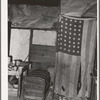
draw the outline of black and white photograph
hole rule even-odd
[[[8,100],[99,100],[98,97],[98,76],[98,48],[98,10],[97,8],[98,0],[7,0],[7,11],[6,15],[7,31],[6,35],[7,41],[6,40],[7,46],[7,60],[7,66],[2,66],[7,68],[7,92]]]

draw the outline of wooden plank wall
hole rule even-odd
[[[31,44],[30,51],[30,61],[33,63],[32,66],[33,71],[34,69],[38,69],[39,68],[48,70],[50,73],[52,83],[54,80],[54,76],[55,64],[55,60],[56,48],[57,47],[53,46],[39,45]]]
[[[32,44],[30,48],[30,61],[32,61],[34,63],[39,63],[48,64],[50,68],[51,67],[55,65],[55,55],[56,49],[55,51],[55,46],[51,46],[41,45]],[[50,65],[51,65],[51,66],[50,67]]]
[[[39,68],[48,70],[49,71],[51,76],[51,80],[54,81],[54,77],[55,63],[56,50],[56,46],[51,44],[52,45],[45,44],[41,43],[43,44],[37,43],[37,44],[33,42],[33,39],[37,37],[33,34],[33,30],[31,30],[30,42],[29,55],[29,61],[33,62],[32,63],[32,70],[37,69]],[[56,34],[56,33],[52,36],[54,37]],[[47,42],[48,42],[48,41],[46,38]],[[39,34],[40,35],[43,33]],[[40,40],[42,41],[43,39]],[[40,37],[42,38],[44,37]],[[56,41],[55,39],[54,41]]]
[[[33,71],[34,69],[38,69],[39,68],[48,70],[50,73],[52,83],[54,80],[54,76],[55,64],[55,60],[56,48],[57,47],[53,46],[39,45],[31,44],[30,49],[30,55],[29,60],[33,63],[32,66]]]

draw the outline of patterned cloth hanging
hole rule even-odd
[[[57,42],[56,47],[57,47],[56,60],[56,74],[55,83],[55,87],[54,91],[58,93],[59,94],[69,97],[75,97],[77,96],[82,97],[86,96],[86,92],[89,97],[90,89],[91,78],[90,73],[92,72],[92,68],[94,64],[93,65],[94,57],[95,46],[96,36],[96,19],[94,18],[78,18],[65,16],[61,16],[60,20],[59,21],[59,25],[57,38]],[[77,87],[79,75],[80,66],[81,68],[81,88],[78,95]]]

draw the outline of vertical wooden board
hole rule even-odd
[[[80,55],[79,57],[66,54],[59,52],[57,57],[58,61],[57,59],[56,73],[55,86],[55,92],[59,92],[57,93],[67,96],[76,96],[77,94],[77,86],[79,74],[80,62]]]
[[[52,52],[53,51],[54,53],[55,49],[55,46],[44,45],[40,44],[42,45],[38,44],[31,44],[31,49],[36,50],[34,51],[39,50],[40,50],[44,51],[42,50],[47,51],[51,51]]]
[[[80,63],[80,56],[76,57],[78,56],[74,56],[73,55],[72,60],[70,68],[70,75],[69,88],[69,97],[73,97],[77,96],[77,87],[79,75]]]
[[[37,56],[38,55],[34,56],[34,55],[30,57],[30,58],[32,62],[47,62],[50,63],[48,62],[53,63],[55,62],[55,58],[47,56],[39,56],[41,55]]]
[[[47,69],[49,67],[55,67],[55,59],[56,49],[55,51],[56,47],[55,46],[51,46],[41,45],[31,44],[30,51],[30,61],[33,62],[33,66],[35,69],[36,65],[38,67],[42,66],[40,67],[46,67],[47,65]]]

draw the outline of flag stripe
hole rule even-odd
[[[91,36],[91,32],[93,21],[91,20],[87,21],[84,21],[84,28],[86,28],[82,30],[87,30],[87,32],[83,31],[82,43],[81,56],[81,77],[82,87],[81,94],[80,94],[83,98],[85,95],[86,89],[86,85],[87,77],[86,79],[87,69],[89,58],[89,51],[90,53],[89,49]]]
[[[62,72],[63,70],[62,75],[62,82],[61,80],[62,84],[62,85],[65,90],[64,92],[62,89],[61,94],[64,95],[65,95],[66,87],[66,82],[67,82],[67,86],[69,82],[68,83],[69,78],[70,77],[68,77],[70,73],[69,74],[69,70],[68,72],[69,68],[68,64],[70,64],[71,58],[71,56],[67,54],[64,53],[62,54],[64,59],[63,58],[63,63]],[[67,73],[67,78],[66,76]],[[66,80],[67,80],[67,81],[66,81]]]
[[[81,62],[80,58],[82,57],[77,57],[77,62],[76,66],[75,71],[76,72],[74,78],[75,76],[74,80],[75,84],[74,82],[74,91],[72,91],[76,94],[74,95],[77,96],[77,88],[79,76],[80,68],[80,63],[81,65],[80,60]]]
[[[73,95],[74,93],[73,94],[74,88],[73,90],[74,86],[74,81],[75,69],[76,65],[75,64],[77,60],[77,58],[78,57],[74,56],[73,55],[72,60],[70,68],[70,75],[69,88],[69,97],[73,97]]]
[[[54,90],[55,94],[57,90],[57,85],[58,87],[57,82],[57,76],[56,78],[57,74],[58,70],[57,72],[58,66],[58,53],[56,53],[55,64],[55,73],[53,74],[55,74],[54,78],[54,82],[57,84],[54,84]]]
[[[86,73],[87,75],[87,70],[89,59],[89,54],[90,50],[89,52],[90,44],[90,42],[92,29],[93,22],[94,21],[91,20],[87,21],[89,24],[87,28],[88,32],[87,30],[87,40],[83,42],[86,42],[86,46],[85,57],[85,66],[81,66],[86,68],[84,69],[85,71],[86,72],[82,75],[84,78],[82,84],[83,82],[83,88],[82,97],[84,97],[86,93],[86,87],[87,89],[86,85],[87,81],[87,77]],[[81,56],[83,56],[82,54]],[[82,62],[84,62],[83,60]]]
[[[70,66],[72,62],[71,63],[72,59],[72,55],[70,55],[66,54],[68,55],[64,57],[64,60],[66,64],[66,69],[65,70],[66,74],[65,79],[65,93],[66,95],[64,96],[69,96],[69,87],[70,75]],[[66,61],[66,57],[68,60],[69,61]]]
[[[90,59],[92,59],[95,51],[94,50],[96,46],[95,42],[96,44],[96,34],[97,30],[96,32],[97,28],[96,29],[97,25],[96,21],[97,20],[93,21],[93,23],[91,35],[90,46],[89,51],[92,51],[90,52],[89,53],[89,61],[93,61]],[[93,64],[92,63],[92,65],[93,65]]]
[[[59,26],[60,26],[58,30],[57,41],[57,52],[58,52],[56,57],[56,74],[55,87],[55,91],[59,93],[60,94],[64,95],[67,97],[73,97],[77,96],[77,87],[79,75],[80,67],[81,64],[81,88],[79,92],[78,96],[83,97],[85,97],[87,89],[88,89],[88,93],[90,90],[90,86],[89,88],[90,80],[91,64],[93,64],[93,56],[95,44],[95,36],[96,26],[94,22],[94,19],[90,18],[82,18],[84,19],[78,18],[79,19],[75,18],[64,17],[62,16],[61,20],[60,18]],[[88,79],[89,77],[89,81],[88,83]]]
[[[78,71],[79,71],[79,67],[77,63],[79,63],[79,59],[78,59],[80,57],[74,56],[72,58],[71,66],[70,66],[69,97],[73,97],[76,96],[77,92],[75,92],[77,89],[75,89],[76,86],[75,86],[75,83],[76,81],[75,81],[75,78],[77,80],[77,77],[75,76],[76,75],[76,73],[79,73]],[[75,70],[77,68],[77,70]],[[75,90],[74,89],[75,89]]]
[[[86,72],[85,73],[86,66],[84,65],[86,65],[85,61],[85,57],[86,47],[87,33],[88,30],[87,29],[89,24],[88,21],[84,21],[83,32],[82,36],[82,40],[81,53],[81,83],[82,85],[78,95],[80,98],[82,95],[83,83],[84,75]],[[83,66],[84,66],[84,67],[83,68]]]
[[[57,55],[58,59],[57,57],[58,61],[56,62],[58,62],[57,66],[57,70],[56,77],[57,75],[56,80],[56,93],[57,91],[60,95],[61,91],[61,82],[58,81],[61,81],[61,77],[62,73],[61,75],[62,71],[62,67],[61,66],[63,57],[62,59],[61,55],[62,56],[59,51]]]
[[[61,94],[64,95],[65,95],[65,69],[66,67],[64,63],[63,62],[62,71],[62,81],[61,79],[62,83]]]
[[[89,63],[87,71],[88,69],[87,73],[88,71],[87,75],[87,79],[88,79],[87,83],[87,87],[88,95],[87,93],[88,97],[90,96],[91,86],[91,78],[90,73],[92,73],[93,68],[94,64],[95,50],[96,44],[95,46],[96,42],[96,30],[97,24],[95,19],[93,22],[93,23],[91,35],[90,46],[89,51],[92,51],[90,52],[89,53]]]
[[[81,47],[81,66],[82,68],[81,68],[81,82],[83,82],[83,76],[82,75],[85,75],[83,73],[86,73],[84,71],[86,71],[84,70],[86,66],[85,66],[85,51],[86,51],[86,42],[83,41],[86,41],[87,38],[87,27],[88,27],[88,21],[86,21],[84,22],[84,27],[83,27],[83,34],[82,34],[83,36],[82,36],[82,47]],[[80,95],[82,95],[80,94]],[[84,67],[83,67],[84,66]],[[80,92],[79,92],[80,93]]]
[[[55,84],[56,84],[55,88],[55,92],[59,92],[58,93],[63,95],[66,94],[67,94],[68,97],[69,91],[68,92],[69,88],[68,90],[69,84],[69,79],[70,71],[70,67],[72,56],[61,52],[58,52],[57,56],[58,62],[57,67],[56,71],[57,69],[56,78]],[[65,91],[62,91],[62,85],[64,87]]]
[[[61,82],[58,83],[60,83],[59,86],[59,91],[58,91],[60,95],[62,90],[62,82],[63,81],[62,77],[63,73],[62,74],[63,68],[63,62],[64,56],[63,58],[63,53],[60,53],[59,51],[58,56],[60,58],[58,63],[60,64],[58,66],[60,67],[59,71],[60,71],[59,77],[59,81],[61,81]]]

